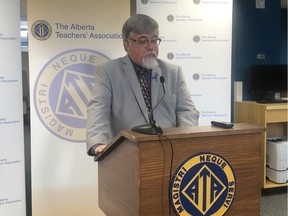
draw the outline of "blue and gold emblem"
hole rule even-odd
[[[34,22],[31,28],[31,33],[35,39],[42,41],[49,39],[52,33],[52,29],[50,24],[46,21],[42,20],[37,20],[39,21]]]
[[[233,170],[229,163],[222,157],[216,154],[204,152],[206,153],[200,153],[193,155],[182,162],[175,172],[170,187],[170,195],[175,214],[181,216],[186,216],[190,215],[195,216],[209,216],[213,215],[222,216],[229,209],[235,196],[236,186],[236,182]]]
[[[107,56],[94,50],[80,48],[82,49],[74,49],[65,51],[55,56],[43,67],[36,80],[34,90],[34,105],[39,118],[44,126],[52,133],[58,137],[71,142],[85,142],[86,138],[86,128],[87,106],[95,81],[95,74],[96,66],[109,60]]]

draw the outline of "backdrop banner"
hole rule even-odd
[[[182,67],[188,86],[196,106],[200,113],[199,125],[209,125],[211,120],[222,121],[231,121],[231,77],[232,33],[232,17],[233,1],[229,0],[193,0],[152,0],[148,1],[136,0],[136,12],[146,14],[151,16],[159,23],[160,31],[161,44],[159,57],[163,59],[179,65]]]
[[[94,80],[93,74],[96,65],[110,59],[125,55],[122,44],[121,29],[124,22],[130,14],[130,1],[108,0],[110,1],[90,0],[79,1],[59,0],[52,0],[44,3],[37,0],[27,0],[29,33],[29,59],[31,94],[31,136],[32,192],[32,211],[34,216],[69,215],[95,215],[100,216],[104,214],[98,207],[98,175],[97,165],[86,153],[85,137],[86,115],[86,106],[89,99]],[[180,0],[156,0],[144,1],[136,0],[136,12],[150,15],[158,21],[160,26],[160,36],[163,42],[160,46],[160,58],[181,65],[190,90],[197,107],[201,111],[200,124],[209,124],[211,120],[230,120],[231,76],[231,56],[232,2],[228,0],[202,1]]]
[[[0,0],[0,60],[0,135],[1,139],[0,144],[0,215],[11,216],[21,216],[26,215],[25,190],[25,172],[24,149],[23,116],[22,85],[21,55],[20,34],[20,0]]]
[[[71,216],[88,215],[104,215],[98,207],[98,168],[92,157],[87,156],[85,143],[86,109],[94,81],[95,66],[110,59],[126,55],[122,43],[121,29],[124,22],[130,15],[130,0],[121,1],[115,0],[104,1],[94,0],[73,1],[69,0],[53,0],[49,1],[27,0],[29,39],[29,59],[31,94],[31,136],[32,192],[32,213],[36,216],[67,215]]]

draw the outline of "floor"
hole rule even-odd
[[[261,200],[260,213],[261,216],[286,216],[288,215],[287,206],[287,188],[280,188],[277,190],[273,191],[273,190],[262,192]]]
[[[288,216],[287,207],[287,188],[282,187],[275,190],[268,190],[262,191],[261,199],[260,212],[260,216]],[[24,128],[25,130],[25,161],[27,169],[26,170],[26,188],[27,212],[27,216],[32,216],[31,203],[31,169],[28,167],[31,167],[30,158],[30,133],[29,128],[26,124]]]

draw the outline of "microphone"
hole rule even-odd
[[[137,132],[147,134],[155,135],[159,134],[163,134],[162,128],[157,124],[153,117],[153,112],[155,109],[160,103],[163,99],[165,95],[165,87],[164,85],[165,79],[162,75],[160,78],[161,85],[162,83],[163,94],[161,97],[155,105],[148,114],[149,119],[151,120],[150,124],[147,124],[134,127],[130,130]]]
[[[160,79],[161,85],[162,83],[163,94],[162,96],[151,110],[152,111],[148,112],[148,114],[149,118],[153,120],[154,122],[155,120],[153,118],[153,112],[155,109],[163,99],[165,95],[166,91],[165,93],[165,89],[164,84],[165,80],[164,76],[161,76]]]

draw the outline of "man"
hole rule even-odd
[[[97,66],[96,70],[95,83],[91,99],[88,105],[87,122],[87,146],[88,154],[93,156],[103,151],[109,140],[123,130],[128,130],[135,126],[151,123],[151,115],[147,115],[164,94],[160,80],[161,75],[165,78],[165,88],[166,92],[165,96],[161,102],[153,111],[153,117],[159,126],[165,128],[194,126],[198,125],[199,112],[196,109],[189,93],[180,67],[163,61],[157,58],[159,50],[158,47],[161,41],[159,37],[158,25],[156,21],[147,15],[139,14],[129,18],[124,24],[122,30],[123,43],[127,56],[112,60],[104,64]],[[144,100],[143,93],[140,86],[140,76],[143,72],[148,88],[148,100]]]

